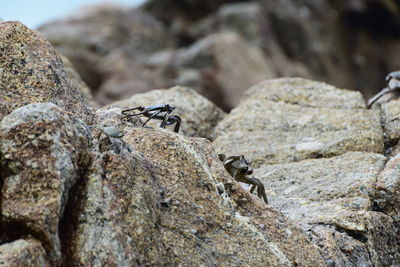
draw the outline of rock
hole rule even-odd
[[[380,112],[376,110],[366,110],[364,101],[360,93],[336,89],[326,84],[297,78],[295,79],[281,79],[264,82],[246,92],[243,102],[221,121],[217,126],[212,136],[217,152],[229,155],[243,154],[252,161],[255,168],[264,164],[286,163],[310,158],[327,157],[338,155],[351,151],[359,151],[379,153],[383,153],[383,135],[380,123]]]
[[[193,89],[182,87],[173,87],[169,89],[155,90],[142,94],[138,94],[133,96],[129,99],[113,103],[109,106],[116,106],[128,108],[132,108],[138,106],[147,106],[157,104],[169,104],[175,106],[175,110],[172,114],[178,114],[182,119],[180,133],[189,136],[196,136],[209,138],[211,133],[220,120],[222,120],[225,114],[222,110],[217,107],[208,100],[198,94]],[[148,123],[154,127],[159,127],[160,121],[154,120]]]
[[[249,45],[236,34],[232,33],[220,33],[211,35],[178,52],[175,59],[174,63],[177,74],[177,81],[182,81],[182,75],[187,75],[187,71],[194,71],[198,73],[199,80],[195,89],[221,107],[228,110],[236,106],[244,90],[250,86],[267,78],[274,78],[275,74],[266,61],[261,50],[255,47]]]
[[[256,265],[262,263],[271,266],[289,265],[294,263],[317,266],[323,265],[319,254],[300,231],[276,211],[270,209],[237,185],[224,169],[215,152],[204,154],[200,152],[208,143],[200,139],[193,139],[190,143],[184,138],[169,131],[160,129],[134,128],[123,137],[126,142],[152,162],[154,174],[158,177],[160,185],[164,190],[164,200],[161,204],[161,234],[164,245],[170,248],[171,257],[178,258],[180,262],[191,265],[197,265],[201,264],[212,265],[223,263],[230,265]],[[215,170],[211,170],[210,165],[214,166],[218,163],[218,171],[226,176],[222,177]],[[194,255],[189,244],[196,244],[197,249]],[[220,193],[217,186],[222,186],[225,193]],[[174,260],[168,260],[169,264],[177,264]],[[234,196],[230,197],[230,191],[235,191]]]
[[[103,59],[111,53],[117,50],[123,50],[125,56],[129,55],[129,60],[135,60],[139,57],[151,53],[167,46],[169,42],[162,25],[152,17],[137,9],[128,9],[125,7],[111,4],[100,4],[85,8],[85,12],[79,12],[75,15],[64,19],[51,22],[38,28],[50,42],[64,55],[70,60],[84,81],[88,84],[92,91],[96,91],[105,80],[110,76],[115,75],[115,71],[111,72],[110,68],[103,69],[103,66],[108,67],[112,65],[114,69],[121,62],[118,61],[102,63]],[[124,70],[120,68],[116,69],[120,71]],[[136,73],[133,69],[131,73]]]
[[[308,232],[322,250],[322,254],[326,256],[326,260],[330,259],[340,266],[358,266],[362,263],[372,266],[386,266],[394,264],[400,260],[400,249],[394,234],[398,226],[394,224],[394,219],[387,214],[376,210],[373,197],[377,192],[376,178],[387,162],[384,156],[377,154],[354,152],[349,152],[337,157],[325,159],[315,159],[286,164],[264,165],[255,171],[255,177],[262,180],[271,193],[270,202],[272,206],[280,210],[286,215],[301,225],[304,230]],[[389,199],[395,197],[396,191],[391,193]],[[345,249],[339,245],[343,243],[347,244]]]
[[[0,246],[0,265],[3,266],[50,266],[46,259],[45,251],[39,241],[32,239],[23,240],[25,239],[20,239],[10,243],[4,244]]]
[[[41,242],[53,264],[61,262],[61,251],[58,228],[68,201],[69,192],[79,178],[79,174],[84,171],[90,158],[89,150],[90,144],[90,133],[86,126],[78,119],[71,120],[65,112],[52,103],[38,103],[25,106],[15,110],[4,118],[0,124],[0,156],[2,172],[1,207],[2,228],[7,233],[11,233],[16,230],[14,226],[18,226],[17,237],[32,235]]]
[[[190,0],[178,1],[170,1],[166,2],[161,0],[150,0],[145,3],[142,8],[147,11],[158,19],[167,23],[173,23],[170,18],[172,17],[178,20],[187,21],[197,20],[205,16],[214,11],[223,4],[231,2],[239,2],[244,0],[217,0],[195,1]],[[166,14],[165,10],[168,10],[168,15]]]
[[[32,103],[45,102],[51,102],[80,117],[87,122],[91,120],[93,115],[84,96],[70,79],[64,68],[63,63],[57,51],[40,35],[36,32],[29,29],[19,22],[2,22],[0,25],[0,82],[2,86],[0,89],[0,119],[16,108]]]
[[[264,51],[264,56],[267,60],[269,67],[275,72],[277,76],[290,77],[296,77],[311,78],[312,76],[309,72],[307,66],[299,62],[291,60],[285,53],[278,43],[277,39],[272,29],[268,18],[258,2],[241,2],[237,3],[228,3],[221,6],[218,11],[195,23],[187,29],[187,33],[194,41],[216,32],[234,32],[240,35],[242,39],[251,44],[260,48]]]
[[[170,61],[172,56],[167,55],[166,62],[151,62],[153,58],[164,51],[158,52],[145,57],[138,59],[139,54],[128,50],[133,50],[128,46],[126,47],[130,49],[120,48],[115,50],[108,56],[102,59],[100,67],[103,74],[106,78],[101,85],[95,92],[95,98],[98,103],[102,105],[110,104],[113,101],[126,99],[135,94],[146,92],[156,88],[163,88],[171,83],[170,79]]]
[[[61,55],[61,58],[64,65],[64,68],[67,74],[69,79],[73,85],[75,87],[79,89],[80,91],[86,98],[89,102],[91,106],[96,106],[96,104],[94,103],[92,94],[89,88],[81,78],[77,72],[76,72],[71,63],[66,57]]]

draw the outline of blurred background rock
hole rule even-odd
[[[361,91],[368,98],[385,86],[384,76],[389,72],[400,68],[400,2],[393,0],[320,1],[316,0],[291,1],[279,0],[270,1],[266,0],[250,1],[228,0],[148,0],[139,6],[129,7],[102,3],[83,8],[69,16],[48,22],[37,28],[72,64],[92,91],[95,101],[103,105],[157,88],[166,88],[176,85],[192,87],[226,111],[236,106],[243,92],[251,86],[266,79],[280,77],[302,77],[326,82],[338,87]],[[0,17],[6,18],[1,12]]]

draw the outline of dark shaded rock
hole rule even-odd
[[[220,6],[226,3],[233,2],[245,2],[242,0],[216,0],[194,1],[188,0],[178,1],[174,0],[170,1],[156,0],[151,0],[146,2],[143,6],[144,9],[160,20],[166,23],[174,23],[171,21],[171,17],[175,18],[178,20],[189,21],[196,20],[205,16],[211,13],[216,10]],[[164,11],[168,10],[168,12]]]
[[[93,115],[89,107],[86,99],[77,87],[75,83],[71,81],[64,68],[64,65],[57,51],[40,35],[36,32],[29,29],[19,22],[1,22],[0,27],[0,84],[2,85],[0,89],[0,119],[16,108],[32,103],[45,102],[51,102],[80,117],[89,123]]]
[[[283,49],[279,45],[269,21],[259,2],[241,2],[239,3],[228,3],[221,6],[218,11],[195,23],[187,29],[187,33],[192,39],[197,40],[215,32],[234,32],[238,34],[247,42],[262,49],[270,67],[276,73],[277,77],[297,77],[310,78],[313,76],[309,73],[306,65],[295,61],[290,58],[285,54]]]
[[[209,138],[214,128],[225,115],[223,111],[208,100],[196,93],[193,89],[182,87],[173,87],[169,89],[155,90],[142,94],[138,94],[133,96],[129,99],[117,102],[111,104],[111,106],[116,106],[128,108],[136,107],[141,105],[146,106],[157,104],[169,104],[175,106],[174,114],[178,114],[182,119],[180,133],[189,136],[195,136]],[[159,127],[160,121],[153,120],[147,125],[151,125],[154,127]]]

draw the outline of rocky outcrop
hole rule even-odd
[[[318,246],[327,264],[335,264],[341,266],[380,266],[395,265],[400,259],[400,247],[397,239],[399,211],[397,207],[398,182],[397,157],[393,158],[386,164],[387,159],[383,155],[384,134],[380,124],[380,109],[366,110],[364,101],[359,93],[338,89],[326,84],[299,79],[278,79],[261,83],[247,91],[241,104],[222,120],[216,128],[213,142],[218,152],[229,154],[243,154],[254,161],[256,167],[255,176],[265,184],[271,205],[299,224],[302,229],[306,231],[313,243]]]
[[[75,85],[69,78],[66,72],[62,61],[57,51],[39,34],[29,29],[19,22],[2,22],[0,25],[0,81],[1,85],[0,92],[0,118],[2,118],[16,108],[32,103],[39,102],[51,102],[56,104],[74,114],[79,114],[79,116],[87,122],[91,120],[93,115],[88,105],[87,100]]]
[[[180,133],[187,136],[193,136],[209,138],[214,128],[225,115],[223,111],[208,100],[195,92],[193,89],[182,87],[173,87],[169,89],[153,90],[147,93],[135,95],[128,99],[110,104],[110,106],[117,106],[123,108],[131,108],[139,106],[148,106],[158,104],[169,104],[175,107],[173,114],[178,114],[182,119],[182,123],[180,129]],[[152,120],[148,125],[152,125],[154,127],[158,127],[161,122]]]
[[[279,76],[298,75],[302,77],[328,82],[338,87],[355,88],[370,96],[384,86],[384,78],[387,73],[398,68],[398,56],[400,33],[398,29],[400,24],[398,3],[394,0],[384,1],[371,1],[363,0],[352,3],[347,1],[323,2],[315,0],[306,2],[270,1],[265,0],[253,1],[216,1],[211,8],[202,1],[193,1],[189,3],[178,1],[169,1],[164,3],[154,0],[144,5],[145,10],[164,21],[172,34],[179,44],[185,45],[212,33],[229,30],[237,32],[250,42],[257,45],[263,49],[268,58],[274,59],[270,63]],[[169,12],[168,17],[161,11],[165,9],[171,10],[174,19],[172,21]],[[380,51],[385,51],[384,56]],[[196,11],[191,10],[196,7]]]
[[[220,34],[214,34],[202,39],[185,49],[180,50],[177,54],[174,63],[174,69],[177,74],[176,83],[185,85],[192,86],[202,94],[211,99],[219,106],[226,110],[230,110],[238,104],[241,96],[246,89],[252,85],[266,79],[276,77],[274,72],[269,66],[260,49],[249,45],[237,35],[233,33],[222,33]]]
[[[377,107],[368,111],[360,93],[339,89],[323,83],[300,79],[281,79],[262,82],[246,92],[240,105],[221,120],[223,112],[191,90],[179,87],[140,95],[129,100],[128,105],[160,101],[182,101],[181,110],[184,121],[191,122],[182,130],[188,135],[209,135],[215,123],[219,122],[212,135],[213,142],[197,137],[187,137],[159,127],[143,127],[140,118],[123,118],[121,104],[100,109],[89,108],[82,93],[71,81],[54,49],[39,36],[18,23],[1,23],[0,27],[8,37],[4,43],[9,53],[2,55],[5,63],[2,98],[12,104],[3,105],[0,129],[0,264],[11,265],[27,264],[44,266],[73,265],[98,266],[185,265],[274,266],[361,266],[392,266],[400,261],[399,224],[399,180],[398,155],[389,159],[384,156],[384,137],[387,127],[381,127],[382,111]],[[264,182],[271,205],[267,205],[231,177],[218,158],[220,151],[230,155],[243,154],[254,161],[255,176]],[[25,65],[35,61],[27,75],[23,67],[7,65],[16,58],[17,49],[11,49],[15,43],[22,47],[21,55],[31,55],[32,47],[47,60],[27,57]],[[48,76],[46,70],[49,62],[59,68],[53,72],[60,76]],[[34,79],[35,90],[21,90]],[[24,38],[11,39],[24,33]]]
[[[231,112],[216,128],[213,136],[215,148],[226,155],[243,154],[253,161],[255,166],[266,164],[284,163],[303,160],[309,158],[328,157],[342,154],[349,151],[359,151],[383,153],[383,134],[380,124],[380,114],[378,110],[366,110],[364,101],[360,93],[344,90],[339,90],[326,84],[297,78],[292,79],[280,79],[268,81],[255,86],[248,91],[240,105]]]
[[[18,231],[12,234],[22,236],[30,234],[42,242],[53,262],[57,262],[61,260],[60,244],[58,229],[69,195],[69,191],[87,166],[90,141],[89,137],[90,133],[86,126],[78,120],[72,120],[59,108],[53,104],[30,104],[17,109],[2,119],[0,126],[0,145],[2,162],[1,167],[2,171],[1,178],[3,183],[1,194],[1,222],[6,232]]]
[[[63,55],[67,56],[83,79],[95,93],[104,81],[110,77],[113,79],[119,79],[117,71],[123,71],[124,66],[121,66],[122,60],[119,56],[122,52],[124,57],[129,55],[129,59],[134,62],[129,66],[131,71],[129,73],[133,76],[144,79],[143,84],[137,84],[132,90],[138,92],[137,86],[142,90],[147,90],[154,89],[151,78],[147,76],[144,77],[136,73],[141,71],[135,63],[140,58],[148,54],[163,48],[168,47],[169,40],[165,34],[162,25],[150,16],[136,9],[129,9],[120,6],[107,4],[100,4],[102,5],[92,6],[70,17],[48,23],[38,28],[44,35]],[[119,95],[120,98],[125,95]]]

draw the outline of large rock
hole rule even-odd
[[[66,73],[63,63],[57,51],[38,33],[29,29],[19,22],[2,22],[0,25],[0,97],[0,119],[16,108],[32,103],[45,102],[51,102],[82,118],[87,122],[91,120],[93,115],[89,107],[86,99]]]
[[[323,265],[321,259],[315,249],[296,227],[282,217],[279,212],[270,209],[236,184],[224,169],[215,152],[208,150],[201,152],[201,150],[210,145],[204,140],[194,139],[191,143],[170,131],[134,128],[125,135],[124,139],[154,164],[153,171],[158,178],[165,197],[160,220],[160,233],[166,246],[170,248],[173,257],[179,258],[179,262],[191,265],[212,265],[224,263],[230,265],[256,265],[260,263],[271,266],[291,265],[295,263],[307,265]],[[197,249],[193,255],[191,246],[196,244]],[[173,264],[178,262],[168,260]],[[234,192],[231,198],[230,191]],[[253,208],[246,209],[247,205]]]
[[[174,69],[177,74],[176,83],[184,85],[193,86],[197,90],[222,108],[229,110],[237,105],[242,94],[248,87],[265,79],[276,77],[274,72],[268,64],[261,50],[248,44],[236,34],[232,33],[222,33],[211,35],[178,52],[174,60]],[[197,75],[191,75],[192,79],[187,78],[189,71],[197,73]]]
[[[68,201],[69,192],[79,178],[80,173],[84,172],[89,159],[90,133],[86,126],[81,121],[70,119],[65,112],[52,103],[40,103],[25,106],[15,110],[0,121],[0,140],[1,178],[2,182],[1,195],[1,227],[7,234],[19,237],[30,235],[41,241],[53,264],[61,261],[61,249],[58,231],[59,224]]]
[[[379,154],[355,152],[349,152],[337,157],[322,159],[305,160],[300,162],[285,164],[265,165],[255,170],[255,176],[264,182],[269,193],[270,204],[301,225],[313,238],[321,249],[323,255],[340,266],[359,266],[365,264],[369,266],[388,266],[400,261],[400,248],[395,235],[398,226],[393,218],[377,209],[374,197],[377,193],[376,181],[379,174],[385,165],[386,161],[385,157]],[[396,196],[398,188],[388,194],[383,199],[389,200]],[[347,249],[340,248],[341,239],[346,239]]]
[[[156,128],[129,127],[130,124],[120,125],[120,115],[112,109],[97,113],[99,122],[107,121],[108,127],[113,123],[121,128],[125,135],[119,140],[125,144],[119,151],[102,146],[101,151],[78,184],[67,208],[61,229],[65,258],[67,262],[78,262],[85,265],[115,265],[119,266],[168,264],[209,265],[227,264],[232,265],[256,265],[261,263],[273,266],[289,265],[296,263],[323,267],[323,261],[315,247],[311,245],[303,232],[284,218],[280,212],[270,209],[238,185],[225,170],[211,146],[205,139],[187,139],[170,131]],[[100,139],[109,137],[103,135]]]
[[[135,60],[139,57],[168,46],[169,42],[162,25],[152,17],[139,10],[116,5],[104,4],[94,5],[70,17],[48,23],[38,28],[44,35],[63,55],[67,56],[83,79],[94,92],[110,76],[115,75],[115,72],[108,68],[104,69],[104,65],[110,64],[114,67],[121,62],[116,59],[102,64],[103,59],[115,50],[123,50],[126,57],[128,55],[130,60]],[[118,71],[124,71],[120,68],[117,68]],[[129,73],[135,73],[134,69]]]
[[[277,76],[290,77],[299,77],[308,78],[312,77],[306,65],[300,62],[297,62],[289,58],[285,53],[284,49],[279,45],[270,23],[266,15],[259,2],[241,2],[237,3],[228,3],[221,6],[218,11],[195,23],[187,29],[187,35],[191,38],[195,40],[199,39],[216,32],[234,32],[240,35],[247,42],[262,49],[270,67],[275,72]]]
[[[116,106],[128,108],[131,108],[139,106],[146,106],[158,104],[169,104],[175,106],[174,114],[178,114],[182,119],[182,121],[180,133],[189,136],[195,136],[209,138],[214,128],[225,115],[223,111],[208,100],[196,93],[193,89],[182,87],[173,87],[169,89],[157,90],[153,90],[147,93],[134,95],[129,99],[113,103],[109,106]],[[148,123],[156,128],[160,125],[160,121],[154,121],[154,120]]]
[[[253,161],[256,167],[264,164],[281,163],[297,161],[309,158],[328,157],[342,154],[349,151],[359,151],[383,153],[383,133],[380,124],[380,112],[376,110],[366,110],[364,101],[360,93],[338,89],[322,83],[295,78],[293,79],[282,79],[267,81],[255,86],[247,92],[243,102],[221,121],[217,126],[213,135],[214,145],[219,152],[229,155],[243,154]]]

